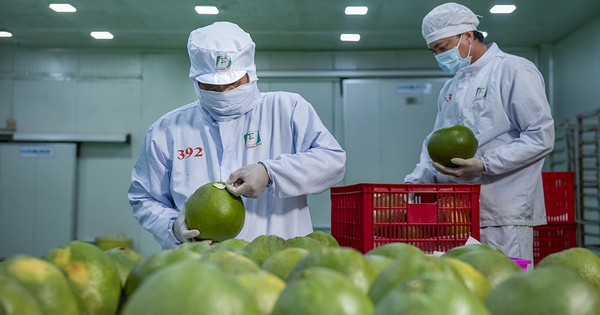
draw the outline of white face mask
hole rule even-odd
[[[260,93],[257,86],[256,81],[254,81],[239,86],[231,90],[222,92],[204,90],[197,88],[196,89],[202,107],[206,109],[215,120],[225,120],[237,118],[250,110],[260,102]]]
[[[436,60],[437,60],[440,67],[443,71],[449,74],[455,74],[459,70],[469,65],[471,60],[470,52],[471,48],[470,44],[468,54],[466,58],[462,58],[459,53],[458,47],[462,38],[462,34],[459,39],[457,46],[452,49],[439,54],[435,55]]]

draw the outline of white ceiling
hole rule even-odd
[[[0,38],[0,47],[13,45],[56,48],[68,48],[185,49],[187,37],[191,30],[220,20],[235,22],[250,33],[257,45],[257,50],[286,51],[335,51],[405,49],[426,49],[420,31],[422,17],[434,7],[447,1],[433,0],[196,0],[43,0],[0,0],[0,29],[12,32],[13,38]],[[477,0],[463,0],[462,3],[481,16],[479,29],[489,32],[486,42],[496,42],[503,47],[525,47],[553,44],[591,20],[600,16],[600,0],[496,0],[503,4],[515,4],[518,8],[510,15],[493,15],[488,11],[497,1]],[[51,2],[70,3],[78,9],[76,13],[56,13],[47,7]],[[366,16],[346,16],[343,11],[347,5],[365,5],[370,8]],[[222,12],[218,15],[198,15],[194,10],[195,5],[216,5]],[[109,31],[115,36],[113,40],[95,40],[88,34],[99,30]],[[338,39],[341,33],[357,33],[361,35],[360,42],[342,42]]]

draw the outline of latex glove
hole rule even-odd
[[[194,242],[196,237],[199,235],[199,231],[195,229],[191,230],[189,228],[186,217],[187,200],[186,200],[175,221],[173,225],[173,232],[175,236],[179,241],[184,242]],[[212,243],[208,243],[209,245]]]
[[[251,198],[258,198],[267,186],[269,181],[267,170],[262,164],[249,164],[238,169],[230,174],[229,178],[226,183],[226,186],[229,192],[237,196],[243,196]]]
[[[434,168],[440,172],[444,174],[453,176],[458,177],[471,175],[477,173],[483,172],[485,170],[483,162],[480,158],[472,158],[466,159],[458,158],[454,158],[450,161],[459,167],[447,167],[440,164],[436,162],[433,163]]]

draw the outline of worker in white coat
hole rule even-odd
[[[479,21],[476,15],[467,7],[454,3],[446,3],[435,8],[424,17],[422,25],[422,34],[442,69],[455,76],[444,84],[438,99],[438,112],[432,132],[440,128],[452,125],[464,125],[473,131],[479,143],[475,157],[468,159],[455,158],[451,161],[459,167],[453,168],[432,162],[427,151],[427,143],[431,134],[424,140],[419,162],[412,173],[404,178],[405,183],[481,183],[480,208],[481,242],[499,248],[508,256],[533,260],[533,226],[546,224],[543,188],[541,174],[545,156],[552,150],[554,143],[554,123],[546,96],[543,78],[533,63],[523,58],[505,53],[494,43],[487,45],[483,43],[483,36],[477,29]]]
[[[255,45],[249,34],[233,23],[218,22],[192,31],[188,40],[188,51],[191,64],[189,75],[199,100],[167,113],[149,127],[138,159],[132,172],[132,181],[128,194],[134,216],[145,229],[152,233],[163,249],[172,248],[184,242],[197,241],[198,230],[190,230],[185,219],[185,204],[188,197],[201,185],[214,181],[226,182],[230,192],[243,198],[246,213],[244,226],[236,238],[251,241],[259,235],[277,235],[285,239],[308,234],[313,231],[306,195],[321,193],[338,183],[344,175],[346,154],[322,122],[313,107],[298,94],[283,92],[262,93],[258,91],[256,69],[254,62]]]

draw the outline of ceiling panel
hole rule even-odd
[[[235,22],[251,34],[259,50],[284,51],[333,51],[411,49],[425,49],[425,43],[421,36],[420,29],[422,18],[434,7],[446,1],[422,0],[353,0],[345,1],[323,0],[210,0],[204,1],[174,0],[169,1],[151,0],[62,0],[57,2],[67,2],[78,8],[76,13],[57,13],[48,8],[50,1],[28,0],[1,0],[0,5],[0,29],[12,32],[13,38],[0,38],[0,46],[15,46],[63,48],[185,49],[187,37],[191,30],[221,20]],[[504,0],[502,4],[513,3],[518,9],[510,15],[494,15],[488,12],[495,1],[467,0],[461,2],[481,16],[479,29],[489,32],[486,42],[494,41],[504,47],[527,47],[553,44],[591,20],[600,16],[600,0],[561,1],[557,0]],[[366,16],[346,16],[343,12],[346,5],[365,5],[370,8]],[[195,13],[194,5],[217,5],[221,13],[215,16],[202,16]],[[108,30],[116,37],[112,40],[104,41],[93,40],[89,34],[96,30]],[[339,42],[340,33],[357,33],[361,35],[360,42]]]

